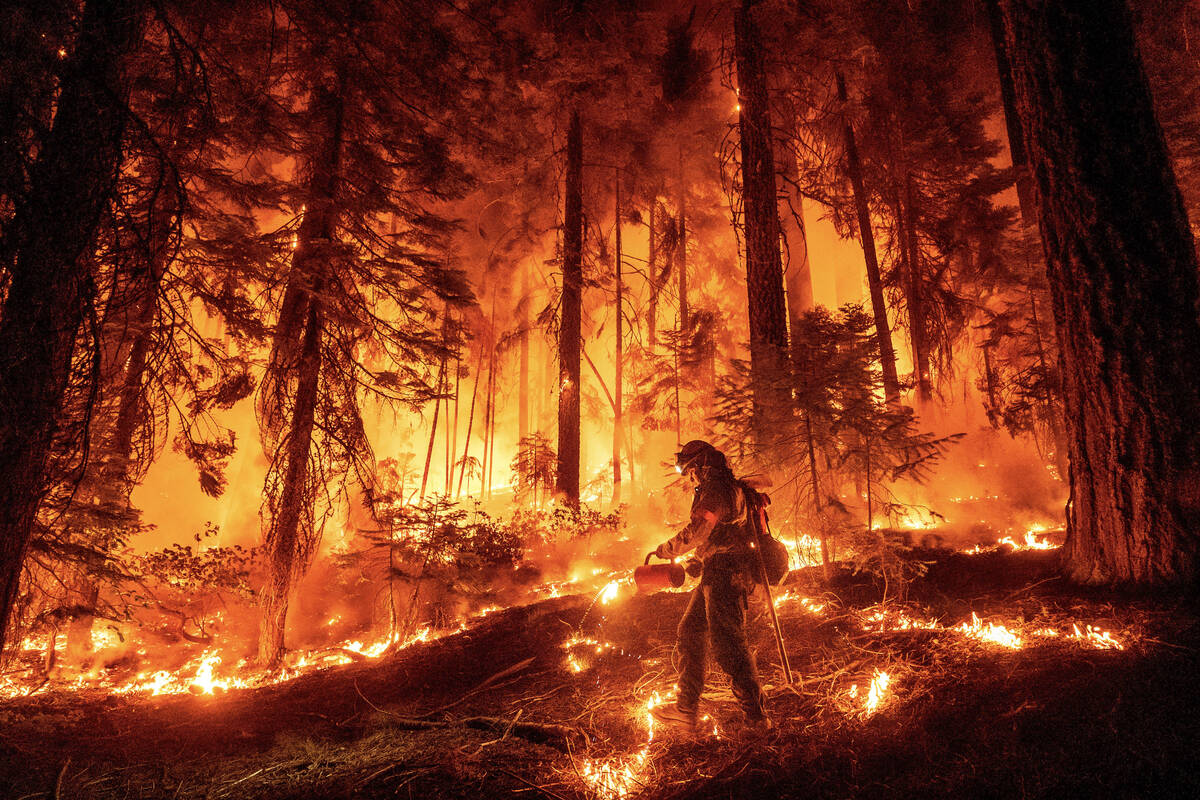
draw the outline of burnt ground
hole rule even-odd
[[[0,798],[451,798],[519,796],[567,799],[618,796],[587,780],[589,768],[608,763],[631,768],[619,786],[644,798],[771,797],[1200,797],[1196,749],[1200,736],[1200,618],[1193,600],[1083,592],[1057,580],[1053,551],[977,555],[931,554],[929,574],[911,587],[906,603],[879,607],[879,586],[841,573],[825,591],[803,573],[791,589],[826,605],[818,614],[791,600],[779,609],[798,685],[785,688],[763,606],[751,627],[777,730],[758,737],[741,730],[732,697],[719,683],[706,702],[720,735],[648,737],[642,709],[649,692],[671,688],[674,629],[687,595],[624,596],[609,606],[593,605],[591,597],[567,597],[495,613],[464,633],[404,650],[391,658],[330,669],[275,686],[208,697],[118,697],[88,694],[36,696],[0,704]],[[1020,633],[1027,646],[1015,651],[973,639],[952,629],[974,613]],[[1037,630],[1071,631],[1071,622],[1101,626],[1126,644],[1123,650],[1097,650],[1071,638],[1034,635]],[[937,630],[864,630],[880,609],[891,628],[901,627],[899,614],[941,622]],[[863,713],[864,690],[877,669],[893,679],[876,713]],[[585,670],[568,669],[562,643],[579,631],[612,646],[573,649]]]

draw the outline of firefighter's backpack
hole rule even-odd
[[[747,515],[754,538],[754,544],[761,554],[767,580],[770,585],[779,585],[789,572],[789,555],[785,546],[770,533],[766,508],[771,503],[768,496],[743,483],[740,486],[745,496]]]

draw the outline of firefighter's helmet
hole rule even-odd
[[[702,440],[693,440],[685,443],[676,455],[675,465],[678,471],[682,473],[689,469],[705,466],[727,468],[726,456],[710,444]]]

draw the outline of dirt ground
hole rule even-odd
[[[795,574],[778,609],[796,682],[786,686],[764,604],[751,605],[753,640],[776,729],[764,735],[745,731],[723,678],[713,666],[703,733],[687,736],[656,729],[651,739],[644,709],[650,697],[672,691],[674,630],[687,594],[622,595],[606,606],[591,596],[565,597],[495,613],[460,634],[408,648],[392,657],[330,669],[275,686],[211,696],[119,697],[85,693],[41,695],[0,704],[0,798],[482,798],[508,795],[557,798],[858,797],[1197,797],[1200,791],[1195,755],[1200,736],[1200,621],[1194,600],[1081,592],[1056,578],[1054,551],[969,555],[928,552],[929,573],[911,586],[906,601],[880,604],[880,586],[843,573],[823,589],[814,574]],[[1088,633],[1088,625],[1107,632],[1121,650]]]

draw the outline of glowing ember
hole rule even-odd
[[[962,623],[955,629],[969,637],[985,642],[994,644],[1011,649],[1021,649],[1023,645],[1020,637],[1004,626],[991,623],[983,623],[973,611],[971,621]]]

